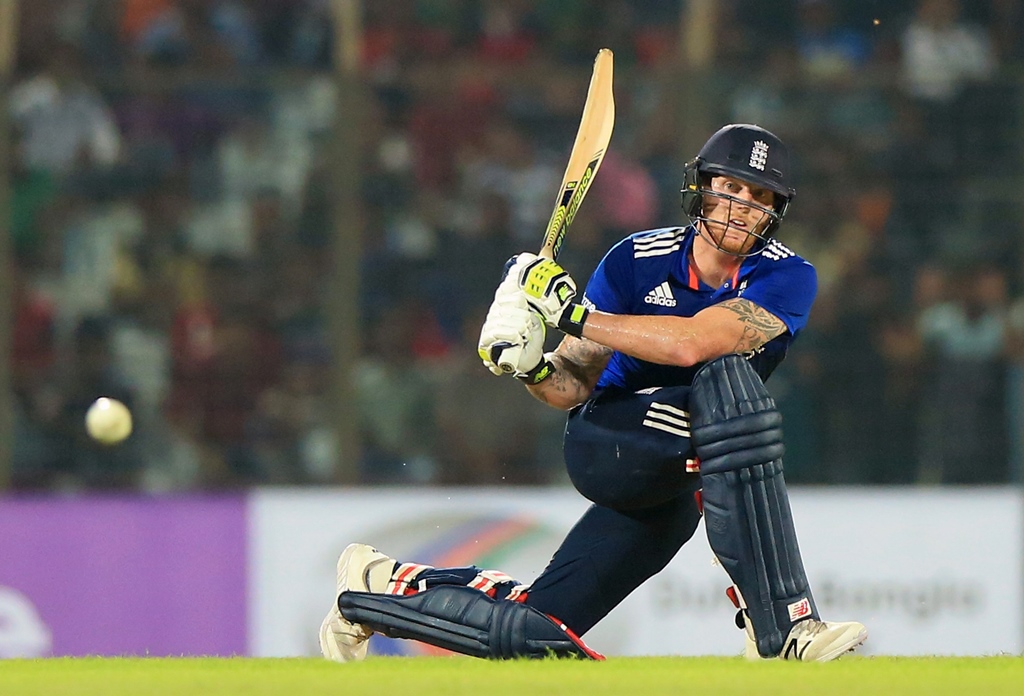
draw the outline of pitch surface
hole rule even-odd
[[[663,694],[698,693],[724,696],[827,694],[838,696],[850,694],[923,695],[952,694],[1019,695],[1024,687],[1024,657],[956,658],[892,658],[853,656],[828,664],[749,663],[739,658],[615,658],[605,662],[553,661],[491,662],[462,657],[372,658],[362,663],[336,664],[318,659],[66,658],[0,661],[0,693],[7,695],[170,695],[199,696],[227,694],[263,695],[352,693],[359,694],[415,693],[419,696],[443,695],[536,696],[551,694]]]

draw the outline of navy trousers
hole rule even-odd
[[[701,487],[699,473],[686,473],[686,462],[695,456],[690,445],[687,406],[690,387],[666,387],[646,393],[606,390],[569,413],[564,439],[564,454],[568,473],[576,489],[593,503],[567,535],[546,568],[530,586],[525,603],[565,623],[576,635],[583,635],[648,578],[662,570],[697,529],[701,513],[694,494]],[[481,570],[475,567],[429,569],[416,577],[428,587],[447,584],[469,585]],[[505,583],[505,587],[495,588],[496,598],[504,598],[515,583]]]
[[[687,405],[690,387],[667,387],[645,393],[606,390],[569,413],[564,440],[564,453],[568,473],[577,490],[594,503],[572,528],[550,562],[530,587],[526,603],[562,621],[578,635],[584,634],[648,578],[661,571],[696,530],[701,514],[694,494],[700,487],[699,473],[686,473],[686,460],[694,457],[690,444]]]

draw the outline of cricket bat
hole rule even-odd
[[[602,162],[611,138],[615,116],[613,92],[613,52],[604,47],[597,54],[580,123],[559,190],[539,255],[555,260],[558,256],[568,228],[571,224]]]
[[[615,112],[613,92],[613,52],[604,47],[597,54],[580,123],[555,202],[555,206],[547,226],[542,246],[537,255],[554,260],[558,257],[567,232],[600,167],[609,144],[614,124]],[[505,347],[494,346],[501,351],[497,364],[505,373],[514,372],[520,348],[509,345]]]

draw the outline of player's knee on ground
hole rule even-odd
[[[694,377],[691,393],[692,440],[700,462],[705,523],[710,545],[746,599],[761,656],[777,655],[794,623],[817,615],[801,560],[782,469],[783,444],[780,414],[762,381],[743,357],[731,354],[707,363]]]

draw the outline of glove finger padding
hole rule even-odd
[[[522,270],[540,257],[530,252],[520,252],[507,260],[504,266],[501,277],[502,284],[511,277],[513,283],[518,286]]]
[[[498,298],[492,304],[482,328],[478,348],[478,353],[485,366],[494,374],[527,374],[542,362],[546,328],[537,315],[529,308],[518,291],[515,297]]]
[[[512,257],[507,261],[502,274],[502,279],[495,291],[491,307],[488,312],[489,319],[498,307],[507,308],[519,306],[524,309],[529,309],[528,299],[522,291],[519,280],[522,268],[529,262],[536,259],[535,254],[523,253]]]

